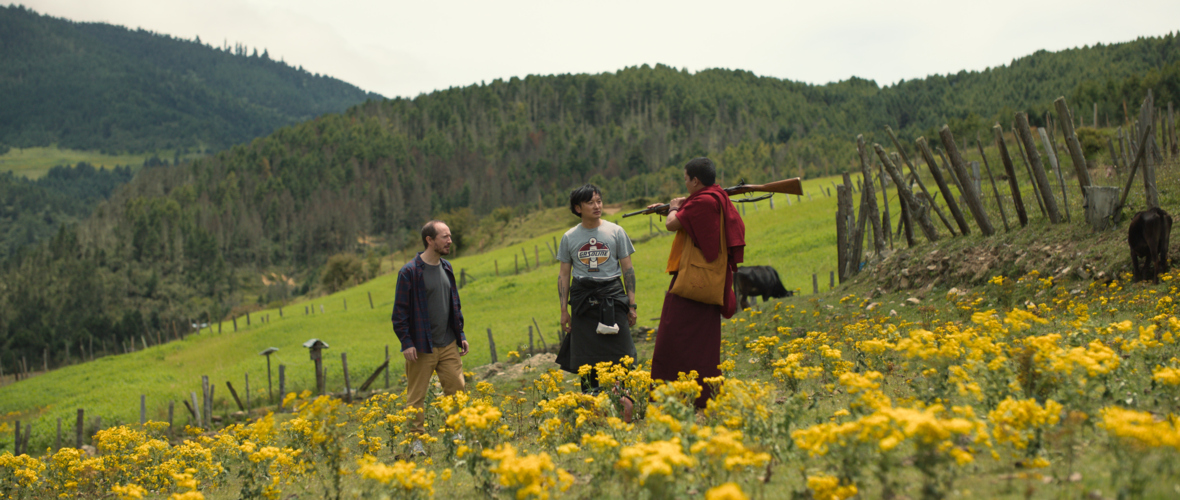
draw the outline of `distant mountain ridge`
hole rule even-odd
[[[243,46],[225,50],[188,40],[101,23],[82,23],[42,15],[21,6],[0,7],[0,126],[0,148],[44,146],[54,143],[69,149],[138,152],[173,149],[219,150],[328,113],[341,112],[351,106],[382,96],[364,91],[348,83],[323,75],[317,75],[270,58],[266,51],[249,54]]]

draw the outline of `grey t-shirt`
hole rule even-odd
[[[435,265],[425,264],[425,269],[423,275],[426,287],[427,303],[431,325],[432,344],[437,347],[443,347],[455,341],[455,337],[449,327],[449,320],[451,313],[451,285],[450,281],[441,265]]]
[[[577,278],[616,279],[622,274],[618,261],[631,255],[635,251],[631,241],[623,228],[609,221],[602,220],[598,228],[586,229],[580,223],[568,231],[562,237],[557,254],[558,261],[572,264],[572,276]]]

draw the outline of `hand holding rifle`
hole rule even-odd
[[[791,178],[760,185],[755,185],[742,183],[738,185],[729,187],[724,189],[729,196],[754,192],[770,193],[756,198],[731,200],[738,203],[759,201],[769,198],[775,193],[793,194],[801,196],[803,192],[800,178]],[[655,214],[666,217],[671,209],[679,209],[686,198],[678,197],[665,204],[653,204],[641,210],[624,214],[624,218],[637,215]]]

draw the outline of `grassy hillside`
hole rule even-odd
[[[356,287],[332,295],[290,304],[282,308],[253,312],[249,328],[244,317],[237,318],[239,332],[234,335],[232,322],[223,322],[184,340],[60,369],[0,388],[0,411],[7,421],[36,419],[34,434],[41,445],[47,443],[58,416],[67,420],[79,407],[107,421],[137,422],[139,394],[147,394],[150,418],[165,419],[168,400],[179,402],[191,391],[200,391],[200,375],[208,375],[217,385],[218,410],[234,405],[224,385],[227,380],[244,391],[244,374],[249,373],[253,398],[265,397],[266,363],[257,353],[270,346],[281,348],[273,357],[276,385],[278,363],[288,366],[288,390],[314,387],[314,366],[300,343],[319,337],[331,346],[325,356],[330,388],[336,392],[343,387],[339,353],[348,352],[351,378],[354,388],[384,360],[384,345],[390,345],[393,357],[398,355],[398,345],[389,324],[396,274],[389,273]],[[564,229],[522,240],[487,253],[453,260],[454,268],[465,270],[473,279],[461,292],[472,351],[464,361],[467,368],[490,362],[486,329],[492,329],[501,361],[507,352],[528,344],[527,330],[534,317],[550,343],[555,342],[559,319],[555,285],[557,268],[544,244],[563,234]],[[747,265],[775,265],[788,288],[810,288],[810,273],[834,270],[833,249],[835,242],[833,219],[835,200],[819,193],[819,187],[830,184],[834,177],[805,182],[805,190],[813,196],[788,206],[784,195],[776,195],[774,211],[766,201],[746,206]],[[656,327],[668,278],[663,271],[672,237],[666,232],[649,236],[647,216],[619,220],[637,244],[633,258],[637,271],[640,325]],[[526,248],[530,269],[513,276],[513,261]],[[395,381],[400,375],[401,363],[395,358],[391,374]],[[543,256],[539,269],[533,258],[535,245]],[[568,215],[569,226],[577,221]],[[374,309],[368,305],[372,293]],[[304,314],[312,307],[316,314]],[[500,277],[494,273],[498,262]],[[270,323],[260,322],[267,315]]]
[[[75,165],[79,163],[87,163],[97,168],[102,167],[109,169],[119,166],[139,167],[155,153],[134,153],[106,154],[96,151],[87,151],[64,149],[53,146],[23,148],[12,148],[7,153],[0,155],[0,172],[8,172],[31,179],[37,179],[45,175],[52,167],[62,165]],[[165,154],[170,162],[173,156]]]

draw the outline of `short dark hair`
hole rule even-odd
[[[698,157],[689,161],[685,167],[685,173],[690,178],[696,178],[705,186],[710,186],[714,184],[716,179],[716,169],[713,161],[706,157]]]
[[[429,237],[434,238],[438,235],[437,225],[444,222],[440,220],[430,220],[421,228],[421,235],[422,243],[424,248],[428,247],[426,239]]]
[[[582,217],[581,216],[577,209],[580,205],[582,203],[592,200],[594,195],[597,194],[601,197],[601,192],[599,188],[592,184],[586,184],[573,190],[570,195],[570,209],[573,214],[578,217]]]

